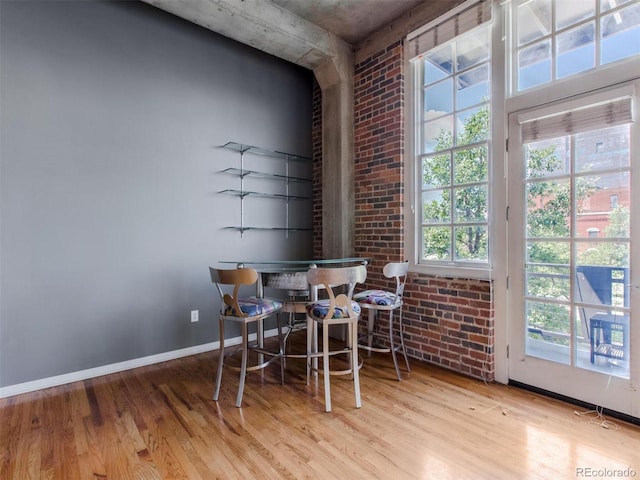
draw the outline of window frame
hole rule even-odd
[[[425,263],[420,261],[420,247],[417,229],[420,225],[417,180],[419,164],[416,160],[415,99],[417,85],[411,60],[416,55],[409,47],[411,37],[427,30],[475,4],[478,0],[467,1],[409,34],[405,43],[406,94],[405,113],[405,181],[407,196],[404,227],[405,253],[414,272],[455,278],[484,279],[493,281],[496,288],[507,287],[507,268],[508,262],[506,229],[508,215],[506,174],[508,163],[507,139],[509,114],[515,112],[577,96],[640,78],[640,56],[626,58],[516,93],[511,96],[506,95],[513,81],[512,71],[513,51],[507,41],[513,28],[511,2],[487,1],[492,4],[491,89],[490,109],[491,113],[491,157],[489,171],[489,255],[488,264],[462,266],[454,263]]]
[[[494,149],[494,145],[504,145],[505,138],[504,107],[504,61],[504,48],[497,13],[498,6],[491,0],[483,0],[489,2],[492,12],[492,19],[485,23],[489,25],[490,48],[488,65],[490,70],[489,77],[490,99],[488,104],[491,117],[489,137],[487,141],[488,157],[488,177],[487,182],[488,196],[488,261],[426,261],[421,258],[421,195],[422,191],[417,182],[422,175],[421,171],[423,154],[420,149],[421,135],[416,131],[422,127],[422,119],[418,120],[416,109],[423,98],[420,93],[423,86],[418,79],[422,74],[412,61],[416,56],[409,48],[410,41],[405,42],[406,76],[407,96],[405,122],[405,150],[408,154],[405,163],[405,184],[410,198],[405,204],[405,251],[411,265],[410,269],[415,272],[447,277],[491,280],[493,275],[492,262],[493,251],[504,248],[503,240],[498,237],[501,227],[491,220],[496,210],[503,208],[504,189],[503,182],[495,182],[494,178],[503,179],[502,159],[501,148]],[[482,0],[468,0],[458,6],[411,33],[408,38],[416,36],[470,8]],[[435,47],[439,48],[456,39],[454,38]],[[444,225],[450,226],[454,224],[453,219]],[[472,33],[475,27],[462,34]]]
[[[550,33],[545,34],[538,38],[525,42],[519,47],[518,42],[517,8],[523,3],[528,4],[527,0],[511,0],[504,3],[504,10],[501,20],[504,24],[503,30],[507,32],[506,37],[508,53],[505,58],[507,81],[507,98],[514,98],[530,94],[534,97],[543,94],[539,99],[541,104],[563,98],[563,97],[548,98],[545,93],[549,89],[562,88],[564,84],[570,90],[575,86],[576,80],[586,76],[599,74],[607,75],[601,72],[610,71],[609,77],[619,77],[620,73],[615,71],[623,71],[628,63],[637,63],[638,55],[616,60],[606,63],[601,63],[602,42],[599,36],[601,32],[600,19],[639,4],[635,0],[613,7],[603,12],[601,8],[601,0],[593,0],[595,9],[594,16],[580,20],[573,24],[567,26],[557,27],[555,22],[557,13],[556,0],[550,0],[551,4]],[[556,50],[558,37],[569,32],[587,25],[592,19],[595,25],[594,46],[594,66],[579,72],[562,77],[556,78],[557,63]],[[518,90],[518,52],[540,43],[547,38],[550,42],[550,71],[551,79],[545,82],[522,90]],[[594,90],[612,85],[606,82],[597,88],[589,89]]]

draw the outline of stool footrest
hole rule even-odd
[[[330,370],[329,373],[330,376],[347,375],[354,373],[352,368],[347,368],[349,369],[337,370]],[[310,367],[311,372],[317,373],[321,371],[324,375],[324,370],[321,368]],[[363,366],[363,359],[359,359],[357,369],[360,370]]]
[[[249,372],[259,370],[267,367],[274,361],[284,356],[283,355],[282,352],[276,352],[257,347],[258,346],[248,346],[249,350],[254,352],[260,355],[264,355],[272,357],[258,364],[252,365],[246,367],[246,371]],[[243,351],[241,349],[230,352],[225,355],[225,359],[239,354]],[[241,371],[241,368],[233,365],[229,365],[225,364],[224,367],[236,372]]]
[[[387,347],[382,347],[370,346],[360,343],[358,343],[358,347],[363,350],[381,353],[387,353],[391,352],[391,348]],[[398,351],[397,347],[395,351]]]

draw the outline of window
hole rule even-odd
[[[464,4],[446,19],[412,38],[409,47],[415,56],[412,60],[415,90],[415,154],[416,200],[417,210],[415,236],[419,263],[426,264],[469,265],[488,264],[489,240],[488,235],[489,179],[490,150],[491,34],[490,21],[491,1]]]
[[[611,195],[610,198],[610,209],[613,210],[617,208],[619,204],[619,199],[618,195]]]
[[[469,0],[407,36],[405,51],[411,73],[408,77],[408,135],[406,167],[410,196],[407,209],[407,250],[417,271],[470,278],[489,278],[502,273],[508,241],[503,235],[507,227],[509,186],[504,183],[511,159],[505,145],[510,114],[540,107],[552,101],[577,97],[638,78],[640,65],[640,0]],[[603,164],[614,161],[623,148],[616,137],[604,136],[579,142],[579,155],[585,162]],[[593,212],[606,210],[606,201],[601,197],[588,208]],[[581,122],[584,111],[578,108],[569,115],[578,115],[570,123]],[[528,126],[535,131],[542,122],[531,122]],[[613,102],[608,108],[615,109],[621,106]],[[561,125],[568,118],[556,118]]]
[[[640,3],[630,0],[582,0],[578,1],[526,0],[514,0],[512,9],[513,25],[513,75],[512,92],[520,92],[622,60],[640,54]]]

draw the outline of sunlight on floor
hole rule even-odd
[[[452,468],[453,466],[450,459],[446,459],[435,456],[432,452],[428,452],[424,461],[424,467],[422,473],[421,478],[426,479],[430,478],[439,479],[453,479],[460,478],[460,472],[458,468]]]
[[[552,433],[547,429],[540,428],[535,426],[526,425],[528,471],[534,472],[548,469],[560,478],[587,476],[587,471],[598,470],[625,471],[629,469],[637,468],[614,458],[609,455],[603,455],[597,447],[591,447],[584,442],[576,442],[562,436]],[[606,429],[600,430],[598,426],[594,424],[594,436],[599,435],[604,443],[608,433]]]

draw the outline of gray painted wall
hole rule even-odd
[[[239,164],[239,155],[217,148],[228,141],[238,141],[311,156],[311,99],[312,73],[136,2],[36,1],[4,1],[0,2],[0,158],[1,162],[0,265],[0,387],[8,386],[212,342],[218,339],[216,311],[218,303],[206,268],[219,260],[301,258],[311,256],[311,233],[247,232],[243,235],[222,228],[239,223],[240,200],[217,192],[239,186],[239,179],[218,172]],[[246,223],[285,225],[283,201],[246,199]],[[283,162],[247,157],[248,168],[285,171]],[[311,205],[293,204],[292,221],[311,225]],[[280,190],[284,185],[264,180],[253,188]],[[295,165],[291,174],[310,176],[310,166]],[[200,309],[200,323],[189,322],[192,309]]]

